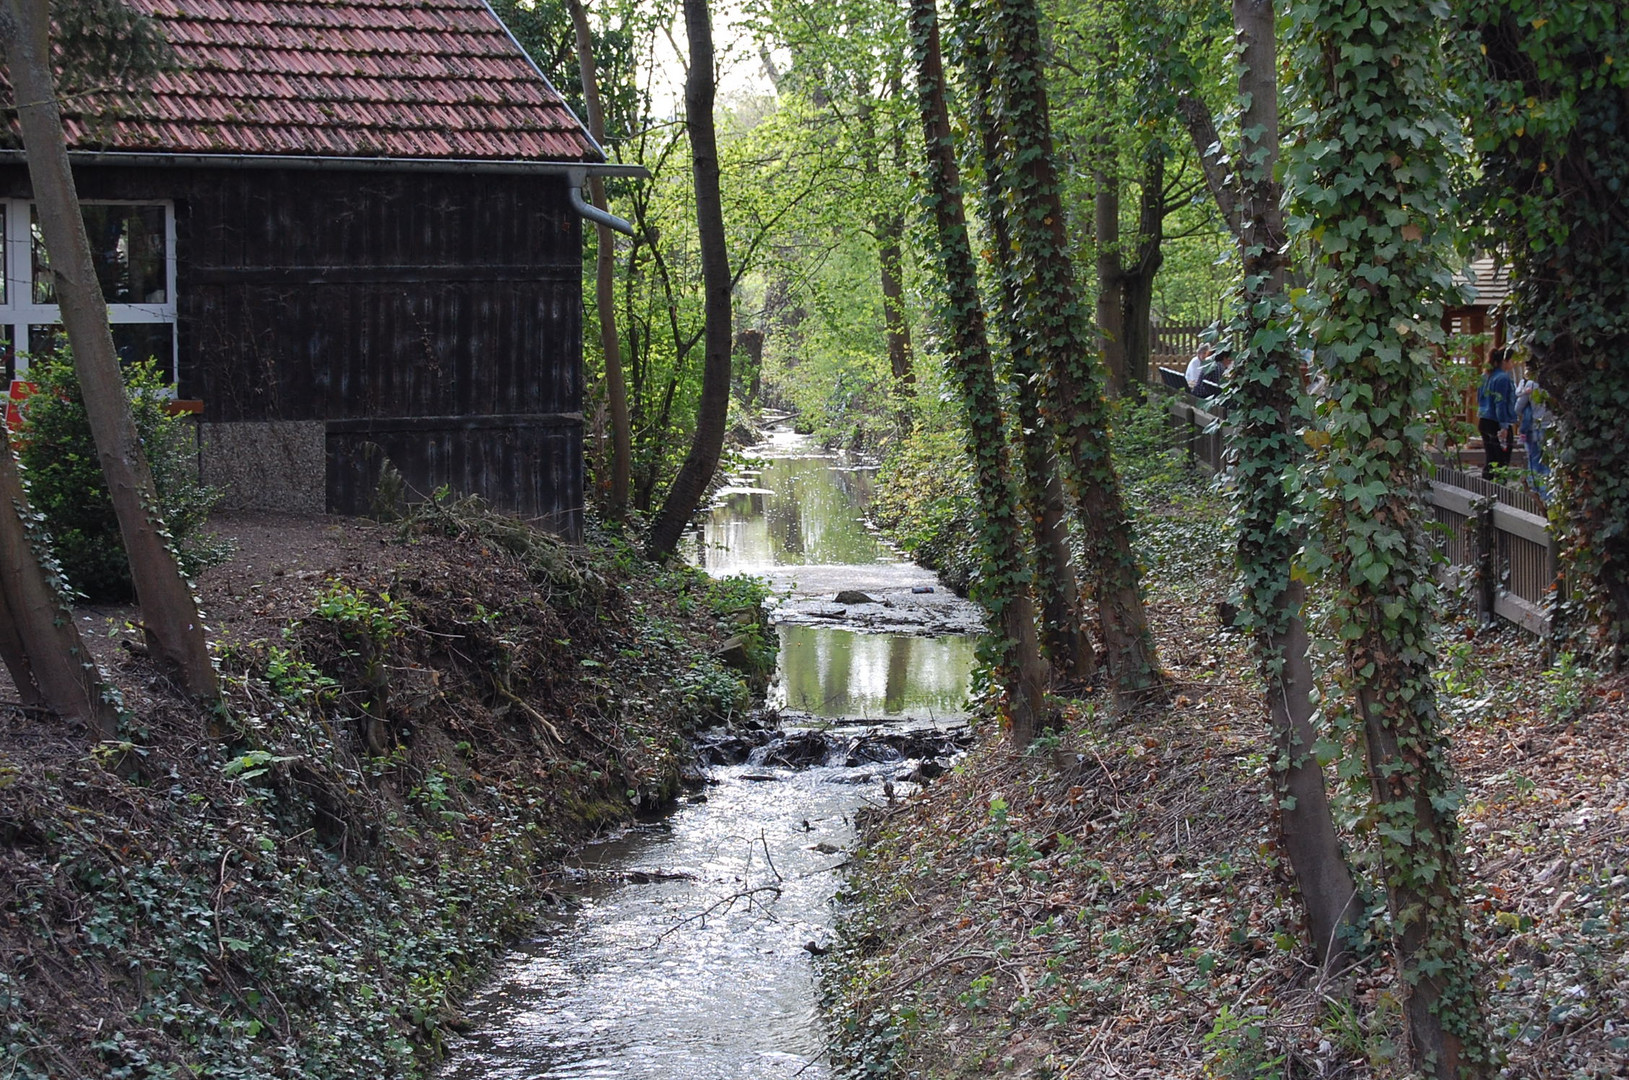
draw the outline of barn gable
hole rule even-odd
[[[225,486],[231,507],[366,513],[386,461],[420,497],[444,487],[478,495],[571,537],[580,533],[583,498],[581,321],[582,185],[587,174],[615,172],[578,120],[482,0],[127,0],[161,25],[180,63],[140,98],[80,96],[64,120],[93,242],[125,294],[108,296],[116,343],[126,358],[154,355],[174,372],[178,398],[198,409],[204,479]],[[21,369],[57,317],[40,284],[29,226],[30,185],[21,151],[0,149],[0,208],[6,280],[0,334]]]

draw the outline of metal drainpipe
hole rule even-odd
[[[637,234],[631,223],[590,204],[583,198],[582,187],[587,178],[587,168],[568,171],[568,185],[570,202],[574,210],[582,217],[590,221],[603,225],[631,237]]]

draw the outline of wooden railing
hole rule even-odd
[[[1472,591],[1482,618],[1498,615],[1542,637],[1550,632],[1550,603],[1561,586],[1543,502],[1532,491],[1487,481],[1459,468],[1436,466],[1431,484],[1431,500],[1437,525],[1437,544],[1452,572]]]
[[[1150,351],[1157,356],[1181,356],[1184,361],[1196,352],[1200,341],[1200,336],[1207,327],[1200,325],[1164,326],[1156,325],[1151,327],[1150,340],[1151,344]]]
[[[1444,560],[1445,577],[1450,586],[1470,590],[1483,620],[1499,616],[1539,636],[1549,635],[1551,600],[1564,585],[1558,578],[1555,553],[1542,500],[1532,492],[1514,486],[1492,483],[1467,471],[1447,466],[1434,466],[1428,494],[1434,517],[1433,538]],[[1176,438],[1192,466],[1214,474],[1226,468],[1226,433],[1222,422],[1183,387],[1170,389],[1169,406]]]

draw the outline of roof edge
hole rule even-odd
[[[548,76],[530,53],[520,42],[508,25],[497,13],[490,0],[481,0],[483,7],[503,31],[511,43],[559,102],[561,107],[570,115],[585,139],[600,155],[602,161],[609,162],[609,156],[583,120],[578,117]]]
[[[69,159],[75,165],[251,168],[315,170],[433,172],[481,174],[590,176],[648,178],[650,174],[644,166],[603,162],[547,161],[512,160],[275,155],[231,153],[209,154],[130,151],[70,150]],[[26,163],[25,150],[0,150],[0,163]]]

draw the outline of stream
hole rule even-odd
[[[569,903],[502,962],[491,984],[465,1006],[471,1032],[455,1041],[441,1080],[580,1078],[631,1080],[755,1080],[829,1077],[810,955],[830,942],[835,914],[832,902],[853,836],[852,813],[886,798],[884,787],[944,766],[960,730],[979,621],[977,611],[942,587],[931,573],[900,559],[863,522],[876,470],[814,449],[806,437],[778,431],[755,450],[753,472],[733,478],[690,543],[690,560],[715,575],[749,573],[766,577],[782,597],[773,615],[782,650],[769,702],[782,716],[782,729],[753,741],[720,730],[705,751],[714,759],[707,787],[659,822],[638,827],[582,852]]]

